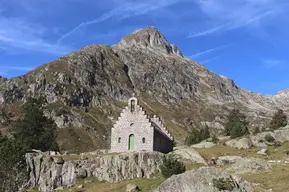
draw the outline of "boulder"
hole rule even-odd
[[[211,148],[215,146],[216,146],[216,144],[212,142],[207,142],[205,141],[200,143],[190,146],[194,148]]]
[[[168,154],[171,154],[177,158],[179,160],[185,163],[196,163],[203,164],[207,165],[207,162],[205,160],[195,149],[187,147],[183,147],[185,148],[175,148],[175,150]]]
[[[58,187],[54,190],[57,191],[63,191],[65,189],[62,187]]]
[[[235,163],[239,160],[243,158],[239,156],[221,156],[217,158],[216,163],[216,164],[220,165],[229,164]]]
[[[239,174],[250,173],[255,173],[267,171],[273,168],[272,167],[266,160],[258,158],[242,158],[238,160],[235,163],[226,169],[227,171]]]
[[[56,164],[64,164],[64,162],[63,158],[55,157],[53,159]]]
[[[281,144],[289,141],[289,126],[286,126],[286,127],[272,131],[270,131],[259,133],[255,135],[250,136],[250,138],[254,146],[262,147],[265,148],[267,147],[266,142],[267,144],[266,138],[265,140],[266,135],[270,135],[275,138],[275,142],[277,142]]]
[[[221,189],[218,182],[224,180],[229,182],[231,191],[238,192],[253,192],[254,190],[251,184],[243,180],[238,176],[232,175],[221,169],[210,167],[203,167],[197,170],[188,171],[182,174],[174,175],[166,180],[156,189],[152,192],[217,192],[221,191]]]
[[[77,189],[80,189],[84,188],[84,185],[81,185],[77,186]]]
[[[140,189],[137,185],[129,183],[130,184],[127,184],[126,188],[126,192],[136,192],[140,191]]]
[[[226,142],[226,145],[230,147],[241,149],[248,149],[252,147],[253,145],[250,139],[248,138],[242,138],[240,139],[234,139]]]
[[[87,177],[87,171],[85,169],[81,168],[77,171],[77,177],[82,179]]]
[[[266,155],[267,155],[268,149],[266,148],[265,148],[261,149],[261,150],[257,152],[257,154]]]

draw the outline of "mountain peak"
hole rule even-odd
[[[155,27],[151,26],[150,27],[143,29],[139,29],[132,33],[123,37],[118,45],[119,46],[123,48],[138,46],[144,48],[152,48],[152,49],[164,52],[168,54],[175,54],[181,56],[182,56],[182,54],[180,50],[176,45],[170,44],[162,33],[158,31]]]

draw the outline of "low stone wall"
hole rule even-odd
[[[162,162],[163,154],[156,152],[137,152],[135,153],[125,153],[114,155],[107,154],[93,157],[81,157],[81,159],[71,159],[77,156],[71,156],[66,155],[62,157],[60,156],[55,156],[39,153],[32,153],[26,154],[26,159],[28,167],[29,177],[29,181],[26,186],[26,188],[31,188],[38,187],[43,192],[49,192],[60,186],[69,186],[75,184],[79,178],[94,177],[100,181],[115,182],[126,179],[143,178],[141,177],[149,178],[160,171],[159,168]]]

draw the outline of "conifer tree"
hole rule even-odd
[[[232,138],[232,139],[243,136],[249,134],[248,126],[248,122],[246,120],[246,116],[240,113],[241,112],[237,109],[233,109],[230,113],[227,118],[227,122],[225,125],[225,130],[226,134]]]
[[[287,124],[287,116],[285,115],[283,110],[279,109],[274,115],[270,123],[270,128],[273,129],[279,129],[277,128],[285,127]]]

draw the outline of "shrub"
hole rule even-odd
[[[286,151],[286,155],[289,156],[289,151]]]
[[[219,189],[220,190],[225,190],[232,191],[234,188],[234,182],[229,178],[225,178],[227,179],[222,178],[216,179],[214,177],[213,182],[213,186]]]
[[[273,129],[277,129],[283,127],[285,127],[287,124],[287,117],[284,113],[283,110],[279,109],[274,115],[270,123],[270,128]]]
[[[193,130],[190,134],[186,139],[186,144],[190,146],[190,145],[194,144],[199,143],[204,140],[210,138],[210,134],[208,126],[207,126],[203,128],[202,128],[198,130],[199,129],[193,129]]]
[[[180,174],[184,172],[185,172],[186,169],[184,164],[171,156],[171,155],[167,156],[164,156],[163,160],[163,164],[160,167],[162,175],[164,178],[168,178],[172,176],[173,175]]]
[[[214,143],[218,143],[219,140],[216,135],[213,135],[212,138],[212,142]]]
[[[277,141],[274,141],[273,146],[276,147],[280,147],[281,146],[281,142]]]
[[[62,107],[57,110],[55,115],[58,116],[69,114],[69,111],[66,109]]]
[[[253,134],[256,134],[261,132],[261,129],[258,127],[254,127]]]
[[[268,133],[265,137],[265,140],[270,143],[274,142],[275,140],[275,138],[269,134]]]
[[[173,147],[176,147],[177,144],[175,140],[173,140]]]
[[[248,127],[248,123],[246,120],[246,119],[245,115],[241,114],[239,110],[235,109],[233,109],[230,113],[227,118],[227,122],[225,125],[225,129],[226,135],[230,136],[232,139],[246,135],[250,134],[249,133]]]

